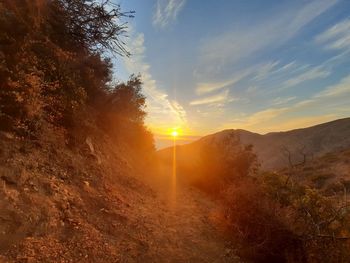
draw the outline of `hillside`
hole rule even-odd
[[[292,177],[303,184],[311,187],[316,189],[320,189],[324,195],[328,196],[341,195],[345,193],[350,191],[350,147],[346,150],[344,150],[333,152],[328,153],[312,160],[308,162],[304,165],[299,167],[295,167],[292,172]],[[288,173],[290,169],[284,169],[282,172]]]
[[[261,168],[267,170],[279,169],[289,165],[288,157],[290,153],[292,163],[297,164],[303,161],[304,154],[307,160],[321,156],[327,153],[349,148],[350,146],[350,118],[346,118],[306,128],[293,130],[285,132],[274,132],[263,135],[243,130],[226,130],[210,135],[204,137],[197,141],[187,145],[178,146],[180,158],[182,152],[186,152],[186,160],[192,156],[199,156],[199,152],[202,145],[211,144],[215,144],[228,138],[233,138],[233,140],[238,140],[244,145],[253,145],[253,150],[257,155]],[[171,148],[159,150],[159,154],[165,158],[171,153]]]
[[[170,200],[170,177],[157,177],[149,173],[140,172],[133,162],[131,153],[121,146],[113,147],[108,138],[98,139],[94,137],[72,149],[61,143],[61,137],[52,137],[33,142],[25,141],[10,133],[0,133],[1,150],[0,155],[0,212],[0,262],[155,262],[239,262],[211,222],[210,215],[214,205],[206,196],[193,189],[179,184],[175,203]]]

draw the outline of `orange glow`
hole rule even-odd
[[[186,127],[182,126],[178,125],[180,126],[173,126],[165,128],[165,127],[148,126],[148,127],[152,132],[154,134],[164,136],[168,136],[169,138],[169,139],[173,137],[173,132],[177,132],[177,136],[180,137],[184,135],[189,136],[196,135],[198,134]]]

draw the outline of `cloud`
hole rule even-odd
[[[263,75],[267,75],[278,63],[279,62],[268,62],[270,63],[261,64],[252,66],[247,68],[248,69],[241,70],[236,73],[231,77],[223,81],[217,81],[199,82],[196,87],[196,92],[199,96],[200,95],[212,92],[221,89],[231,86],[239,82],[250,75],[256,73],[255,79],[259,78],[263,78]],[[200,76],[198,77],[202,77],[204,76]]]
[[[258,92],[259,88],[258,86],[252,85],[254,86],[250,86],[246,89],[246,93],[249,94],[253,94]]]
[[[243,118],[234,119],[229,123],[220,128],[239,128],[246,129],[257,132],[261,132],[280,131],[292,129],[298,127],[305,127],[338,118],[348,117],[350,113],[350,107],[347,105],[350,100],[350,74],[342,79],[336,84],[330,86],[308,98],[298,102],[289,107],[275,107],[280,104],[276,104],[272,107],[255,112]],[[285,99],[290,101],[295,99],[293,97]],[[277,103],[281,98],[277,98]]]
[[[274,99],[273,100],[271,104],[274,105],[279,105],[286,104],[296,99],[296,96],[291,96],[293,97],[287,97],[283,98],[279,97]]]
[[[287,80],[282,83],[282,89],[284,89],[292,87],[302,83],[308,81],[320,78],[324,78],[328,77],[331,73],[331,72],[327,70],[320,66],[309,69],[305,72],[302,73]]]
[[[172,109],[175,111],[178,116],[183,122],[183,123],[187,122],[187,114],[183,107],[177,102],[177,101],[174,100],[170,101],[170,102],[172,106]]]
[[[241,80],[247,76],[251,73],[251,69],[240,72],[233,77],[229,79],[224,81],[210,82],[201,82],[197,84],[196,89],[196,93],[199,95],[212,92],[229,86],[233,85]]]
[[[273,61],[275,62],[271,62],[267,63],[261,67],[258,71],[256,77],[255,75],[254,80],[261,80],[266,78],[272,73],[274,69],[279,63],[279,61]]]
[[[263,123],[272,119],[280,115],[288,110],[288,108],[284,108],[286,107],[282,108],[272,108],[263,110],[255,113],[249,117],[247,118],[245,122],[249,123],[249,125],[254,125],[258,123]]]
[[[190,105],[194,106],[203,105],[208,105],[219,104],[219,105],[226,102],[230,100],[232,101],[232,99],[229,99],[228,94],[229,96],[229,90],[225,90],[225,91],[215,95],[203,98],[191,101],[190,104]]]
[[[279,68],[273,68],[275,69],[270,72],[270,75],[280,75],[296,73],[302,71],[304,71],[310,67],[310,65],[306,64],[300,64],[295,60],[293,61],[288,63],[280,66]]]
[[[297,74],[298,72],[307,70],[311,66],[307,64],[301,64],[294,60],[294,61],[283,64],[279,61],[271,61],[266,63],[262,63],[256,66],[250,67],[254,70],[251,70],[252,76],[250,79],[252,81],[259,82],[263,80],[280,79],[285,79],[294,74]]]
[[[249,116],[242,118],[241,117],[233,120],[229,125],[225,125],[225,127],[245,129],[251,129],[256,130],[256,126],[259,126],[266,127],[266,125],[261,125],[265,122],[269,121],[274,118],[277,117],[286,111],[289,108],[269,108],[254,113]]]
[[[348,95],[346,96],[350,97],[350,76],[347,76],[341,80],[339,84],[332,86],[322,91],[314,96],[315,99],[318,99],[343,96],[344,95]]]
[[[316,109],[316,111],[322,112],[322,110],[336,108],[342,105],[348,105],[348,101],[350,101],[350,74],[342,79],[336,84],[330,86],[315,94],[311,97],[297,103],[292,107],[291,106],[290,111],[298,111],[306,109]],[[350,112],[350,107],[348,107],[348,111]],[[333,112],[337,112],[336,110]]]
[[[316,43],[323,44],[324,44],[326,49],[335,50],[349,50],[350,48],[350,19],[346,19],[341,22],[338,23],[319,35],[315,38]]]
[[[213,68],[220,69],[225,68],[225,66],[235,64],[241,60],[249,57],[255,53],[264,49],[277,47],[283,44],[295,36],[303,27],[337,3],[337,0],[314,0],[299,8],[289,8],[280,14],[258,24],[250,27],[241,27],[238,29],[231,30],[220,35],[211,37],[203,40],[200,49],[200,57],[199,66],[206,65],[210,65],[208,69],[204,66],[202,70],[206,73],[213,73]]]
[[[153,17],[153,21],[152,21],[154,26],[160,28],[164,28],[168,26],[168,25],[176,20],[179,13],[182,9],[184,6],[186,2],[186,0],[157,0],[155,11]]]
[[[128,45],[133,54],[130,58],[124,57],[123,60],[124,65],[129,74],[140,73],[143,81],[143,92],[147,98],[146,103],[148,114],[146,118],[146,122],[151,128],[160,129],[170,128],[168,126],[182,126],[186,124],[186,112],[182,106],[175,100],[170,100],[165,92],[158,88],[157,84],[150,73],[150,65],[145,60],[144,34],[135,32],[130,27],[129,32],[130,37]]]
[[[200,95],[214,91],[224,88],[229,85],[233,84],[237,81],[233,80],[227,80],[229,81],[217,82],[199,83],[197,84],[196,91],[197,94]]]

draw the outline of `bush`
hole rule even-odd
[[[222,191],[223,200],[222,204],[227,223],[228,231],[235,242],[240,244],[240,252],[242,256],[256,262],[345,262],[350,260],[350,255],[348,249],[350,232],[348,203],[322,195],[320,191],[303,186],[291,181],[286,185],[286,178],[277,174],[266,173],[253,178],[248,177]]]
[[[105,101],[99,116],[99,123],[102,128],[116,140],[128,142],[128,144],[132,149],[138,153],[146,156],[155,151],[153,136],[144,125],[145,110],[145,98],[141,91],[142,83],[139,76],[132,75],[128,82],[116,85],[105,97]]]
[[[143,124],[145,99],[141,92],[142,84],[139,77],[132,76],[127,83],[122,83],[113,88],[110,84],[112,79],[112,64],[110,58],[103,58],[108,52],[121,55],[129,55],[122,41],[125,31],[125,24],[120,20],[124,17],[131,16],[133,12],[122,12],[119,5],[110,5],[109,1],[73,0],[55,0],[51,1],[31,0],[5,0],[0,2],[0,80],[1,84],[0,95],[0,130],[12,131],[22,136],[40,136],[45,123],[59,129],[63,129],[69,137],[74,137],[73,133],[77,130],[86,130],[87,124],[94,125],[102,119],[105,125],[104,130],[113,136],[122,139],[124,143],[143,151],[149,151],[153,149],[153,140]]]
[[[235,134],[230,134],[220,140],[203,142],[201,145],[199,157],[195,164],[193,164],[193,168],[192,174],[196,174],[196,178],[191,182],[201,189],[207,192],[213,196],[218,197],[218,193],[228,185],[238,182],[245,177],[256,172],[258,166],[256,156],[253,152],[252,145],[243,145]]]
[[[325,185],[326,181],[330,179],[335,176],[332,174],[322,174],[323,173],[319,174],[313,175],[311,177],[311,181],[312,181],[316,188],[320,189],[321,188]]]
[[[239,244],[239,252],[241,257],[246,258],[255,262],[284,262],[287,252],[298,248],[299,242],[297,238],[289,228],[286,221],[283,220],[288,210],[280,208],[279,203],[268,197],[266,192],[253,181],[247,179],[234,186],[232,185],[223,192],[223,201],[224,213],[227,223],[228,230],[234,242]]]

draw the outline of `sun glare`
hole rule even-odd
[[[177,137],[179,135],[178,131],[174,130],[171,132],[171,134],[173,137]]]

